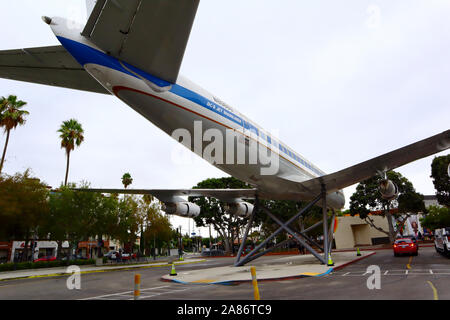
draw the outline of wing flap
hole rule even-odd
[[[61,46],[51,46],[49,47],[44,47],[23,49],[0,51],[0,78],[30,82],[34,83],[61,87],[106,94],[110,93],[105,89],[83,69],[73,57]]]
[[[154,76],[172,83],[176,81],[198,6],[200,0],[104,0],[97,3],[82,34],[87,37],[100,48],[117,58],[126,62]]]

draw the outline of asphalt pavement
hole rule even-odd
[[[407,299],[450,300],[450,259],[435,252],[434,248],[420,248],[418,257],[394,257],[392,250],[378,250],[376,254],[321,277],[316,277],[262,282],[258,283],[261,299],[282,300],[300,300],[304,299],[321,300],[333,299],[344,300],[348,299],[357,300],[389,299],[398,300]],[[195,284],[181,284],[161,281],[161,277],[170,273],[170,265],[156,268],[96,273],[81,275],[81,290],[69,290],[66,285],[68,277],[64,276],[34,279],[13,280],[0,282],[0,299],[99,300],[133,300],[134,278],[135,273],[141,274],[141,300],[253,300],[253,288],[251,283],[244,283],[237,285]],[[233,263],[233,258],[211,258],[206,261],[190,265],[177,265],[177,272],[185,272],[227,266]],[[380,288],[369,289],[367,284],[375,275],[367,269],[372,266],[378,266],[380,273]],[[275,258],[270,256],[260,258],[269,262]]]

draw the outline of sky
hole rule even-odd
[[[282,141],[327,173],[331,173],[449,129],[450,117],[450,2],[445,0],[385,0],[309,1],[287,0],[279,1],[257,0],[207,0],[200,3],[180,73],[214,94],[267,130],[277,132]],[[82,124],[85,132],[85,142],[72,153],[69,180],[75,182],[88,181],[95,188],[122,188],[121,177],[127,171],[134,177],[132,188],[190,188],[206,178],[228,176],[202,159],[186,164],[175,163],[171,158],[176,142],[115,97],[0,79],[0,96],[14,94],[28,103],[26,110],[30,112],[25,126],[17,128],[11,135],[4,172],[12,174],[31,168],[35,176],[56,188],[63,182],[65,173],[65,152],[61,149],[57,131],[63,121],[74,118]],[[10,1],[0,0],[0,12],[8,12],[8,18],[0,33],[0,50],[35,47],[59,44],[48,26],[42,22],[41,16],[64,16],[82,22],[86,17],[84,0],[20,0]],[[436,193],[430,177],[433,155],[396,169],[411,181],[418,192],[427,195]],[[184,233],[193,228],[193,220],[171,217],[173,226],[182,226]],[[344,189],[347,207],[355,186]],[[0,149],[4,146],[5,135],[0,132]],[[201,227],[200,234],[207,236],[208,230]]]

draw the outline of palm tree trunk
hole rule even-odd
[[[69,171],[70,155],[70,151],[68,151],[67,154],[67,161],[66,168],[65,183],[64,185],[67,186],[68,175]]]
[[[7,133],[6,141],[5,144],[2,157],[1,159],[0,168],[0,174],[1,174],[4,162],[5,157],[8,144],[9,140],[10,132],[10,130],[8,130]]]

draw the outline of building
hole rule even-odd
[[[389,243],[389,237],[384,233],[369,225],[357,215],[354,216],[346,215],[341,217],[337,217],[337,227],[334,235],[335,239],[336,249],[341,249],[352,248],[362,246]],[[376,226],[384,230],[388,230],[388,220],[379,213],[381,212],[372,212],[370,216]]]
[[[43,240],[45,241],[38,240],[34,245],[32,241],[28,241],[28,253],[33,255],[33,260],[45,256],[56,256],[58,245],[56,241],[49,241]],[[9,241],[10,251],[8,255],[7,261],[12,262],[20,260],[21,257],[24,251],[25,241]],[[69,247],[68,241],[64,241],[62,244],[62,248],[67,250]],[[34,254],[31,252],[33,247],[34,246]]]
[[[381,215],[382,211],[370,212],[370,217],[377,228],[372,227],[357,215],[354,216],[348,215],[337,217],[337,227],[334,236],[335,237],[336,249],[341,249],[354,248],[356,247],[389,243],[389,237],[384,233],[376,229],[379,228],[388,232],[389,228],[387,218]],[[401,230],[402,236],[412,235],[416,236],[429,234],[430,230],[424,229],[421,225],[420,220],[422,217],[421,213],[416,215],[413,215],[407,219]],[[437,196],[432,195],[428,196],[424,196],[425,207],[438,204],[436,197]],[[391,212],[396,213],[398,209],[392,209]],[[394,229],[396,229],[396,225],[394,225]]]

